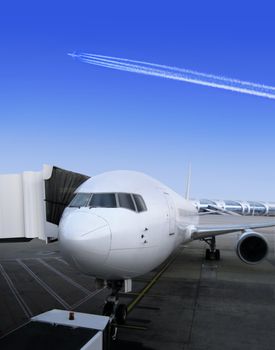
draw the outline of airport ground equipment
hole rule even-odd
[[[31,318],[29,322],[0,339],[0,348],[8,350],[33,350],[64,350],[109,350],[110,346],[109,335],[109,317],[69,311],[53,309],[53,310],[46,312]]]

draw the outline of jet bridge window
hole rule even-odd
[[[93,207],[110,208],[115,208],[117,207],[115,194],[113,193],[94,193],[89,203],[89,207]]]
[[[87,206],[87,204],[91,196],[91,194],[89,193],[77,193],[69,205],[69,207],[82,207]]]
[[[147,209],[145,203],[143,199],[140,195],[134,194],[133,193],[133,197],[135,201],[138,213],[139,212],[146,211]]]
[[[134,203],[131,195],[126,193],[118,193],[118,197],[119,207],[125,208],[128,209],[135,211],[136,211],[135,205]]]

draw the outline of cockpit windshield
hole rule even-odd
[[[91,196],[91,194],[89,193],[77,193],[69,205],[69,207],[85,207],[87,204]]]
[[[143,199],[139,194],[121,193],[77,193],[71,202],[69,207],[74,207],[78,208],[82,207],[97,208],[123,208],[128,209],[132,211],[139,212],[147,211],[147,208]]]
[[[92,194],[92,196],[89,202],[89,207],[93,207],[110,208],[115,208],[117,207],[116,198],[114,193],[94,193],[96,194]]]

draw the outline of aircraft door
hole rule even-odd
[[[168,220],[169,228],[168,235],[172,237],[176,235],[176,220],[175,205],[172,198],[171,197],[168,193],[164,193],[168,208]]]

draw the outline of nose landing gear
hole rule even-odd
[[[102,313],[103,315],[111,317],[110,318],[111,326],[112,332],[111,330],[111,335],[113,339],[116,339],[117,331],[117,327],[113,324],[119,324],[117,325],[123,324],[125,323],[127,316],[127,306],[124,304],[119,304],[119,299],[118,295],[123,286],[123,280],[118,280],[114,281],[107,281],[107,287],[111,289],[112,291],[110,295],[106,298]]]

